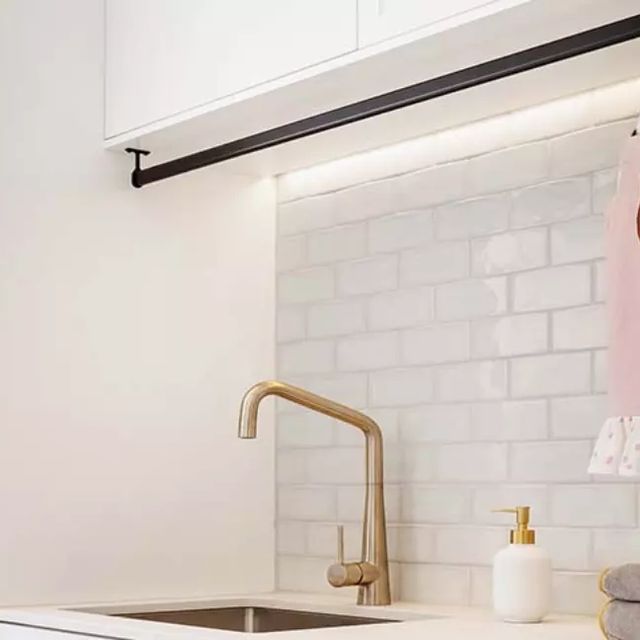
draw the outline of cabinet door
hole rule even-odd
[[[463,17],[466,12],[484,9],[483,13],[491,13],[505,7],[520,4],[523,0],[359,0],[358,8],[359,12],[359,46],[364,47],[439,22],[457,17]]]
[[[112,136],[196,107],[348,52],[357,47],[357,0],[106,0],[106,137]]]

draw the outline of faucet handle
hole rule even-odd
[[[337,525],[337,564],[344,564],[344,525],[340,524],[341,525]]]
[[[344,525],[337,525],[337,562],[331,565],[327,571],[327,579],[330,584],[335,587],[354,586],[358,585],[369,584],[379,577],[379,570],[373,565],[367,562],[344,562]]]
[[[330,584],[335,587],[339,587],[357,585],[361,583],[363,575],[360,563],[355,562],[349,563],[345,563],[344,558],[344,525],[337,525],[337,561],[328,568],[327,573],[327,578]]]

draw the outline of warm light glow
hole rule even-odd
[[[609,120],[636,117],[640,108],[640,79],[629,81],[504,114],[388,146],[360,153],[281,175],[278,179],[278,195],[280,203],[315,194],[339,190],[357,184],[466,158],[527,142],[531,142],[593,126]]]

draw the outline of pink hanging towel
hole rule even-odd
[[[617,192],[606,213],[607,295],[609,322],[608,380],[610,412],[597,441],[589,467],[589,472],[595,474],[617,474],[625,476],[640,476],[640,134],[629,138],[621,162]]]

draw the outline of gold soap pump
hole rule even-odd
[[[528,506],[518,506],[511,508],[497,509],[492,512],[497,513],[512,513],[516,514],[516,518],[517,528],[510,530],[510,544],[516,544],[531,545],[535,544],[536,536],[534,530],[529,529],[530,515],[531,508]]]
[[[535,531],[529,528],[531,510],[530,506],[517,506],[512,508],[498,509],[493,512],[516,514],[516,528],[510,530],[509,545],[498,552],[494,557],[493,572],[493,603],[496,614],[505,622],[523,623],[540,622],[550,610],[551,588],[551,560],[549,555],[535,544],[536,538]]]

